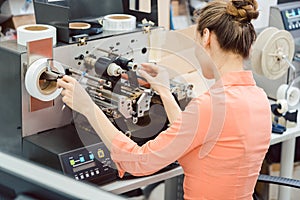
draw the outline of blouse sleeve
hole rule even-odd
[[[122,177],[126,171],[136,176],[149,175],[159,170],[177,160],[186,152],[193,142],[197,134],[200,118],[200,109],[198,100],[192,100],[186,108],[180,115],[176,121],[166,130],[160,133],[154,140],[150,140],[142,146],[139,146],[133,141],[122,133],[120,133],[114,137],[111,150],[111,156],[117,167],[119,172],[119,176]]]

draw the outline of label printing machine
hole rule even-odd
[[[34,1],[37,23],[43,23],[55,26],[59,32],[57,36],[59,43],[52,48],[52,40],[47,39],[27,43],[27,48],[19,45],[14,41],[8,41],[0,44],[0,93],[5,94],[1,98],[1,129],[0,136],[6,138],[5,142],[0,140],[1,149],[24,157],[58,170],[74,179],[90,181],[99,184],[110,182],[117,179],[117,173],[108,151],[103,143],[83,116],[64,107],[60,96],[47,101],[42,101],[30,95],[26,87],[26,73],[35,67],[39,69],[30,81],[36,83],[36,89],[43,95],[50,95],[57,92],[56,79],[63,73],[71,75],[81,82],[96,103],[118,129],[122,131],[140,145],[153,138],[168,126],[167,118],[159,96],[149,88],[149,84],[139,76],[136,71],[140,63],[147,62],[160,53],[153,51],[151,46],[165,36],[164,30],[158,27],[151,27],[147,24],[142,25],[131,31],[121,32],[106,32],[98,29],[97,34],[93,32],[74,33],[65,26],[69,21],[78,20],[71,17],[82,17],[87,15],[76,6],[79,1],[61,2],[46,2],[42,0]],[[271,31],[267,30],[258,38],[273,38],[266,44],[256,43],[251,60],[251,64],[256,72],[255,78],[259,86],[263,87],[270,98],[276,99],[277,88],[282,84],[288,84],[292,82],[291,78],[299,75],[299,64],[297,57],[299,50],[300,8],[298,3],[288,3],[271,8],[271,16],[275,21],[270,20],[270,25],[278,28]],[[193,84],[175,78],[170,81],[171,90],[183,109],[193,96]],[[157,15],[157,6],[151,14],[137,15],[138,21],[145,17],[157,23],[153,13]],[[52,12],[58,13],[56,17],[59,22],[46,18],[43,13]],[[120,12],[127,11],[128,14],[137,14],[128,10],[117,10],[123,6],[116,4],[113,9]],[[270,52],[274,54],[275,62],[267,58]],[[109,14],[109,9],[103,9],[103,15]],[[295,41],[296,54],[294,58],[293,46]],[[94,23],[93,19],[89,18],[84,21]],[[282,33],[280,29],[284,29],[290,34]],[[95,5],[100,3],[97,1],[90,2]],[[291,64],[296,70],[291,72]],[[184,72],[192,72],[191,67]],[[276,42],[283,47],[278,49]],[[269,63],[275,64],[269,68]],[[97,96],[100,91],[103,96]],[[100,28],[95,24],[95,29]],[[176,46],[171,49],[176,51]],[[194,44],[190,41],[190,47]]]
[[[140,63],[149,62],[149,57],[159,53],[151,50],[152,41],[160,41],[164,30],[158,27],[151,27],[146,23],[131,31],[111,32],[102,31],[98,34],[84,32],[75,34],[63,25],[72,20],[72,13],[87,15],[84,11],[77,13],[79,0],[66,2],[62,5],[62,1],[49,3],[42,0],[36,0],[34,4],[37,23],[41,23],[53,25],[58,29],[58,44],[53,48],[51,38],[28,42],[26,47],[19,45],[14,41],[7,41],[0,44],[0,91],[2,95],[1,100],[0,136],[7,139],[0,141],[1,150],[18,155],[57,170],[77,180],[89,181],[100,185],[117,179],[117,172],[106,147],[84,117],[64,106],[56,86],[56,80],[63,74],[68,74],[79,80],[91,97],[117,128],[123,132],[140,145],[153,138],[168,126],[167,117],[158,94],[151,90],[148,83],[138,75],[136,71]],[[186,82],[171,79],[171,89],[173,94],[182,108],[187,104],[193,95],[193,85]],[[59,13],[55,19],[61,19],[60,23],[45,18],[47,12]],[[92,1],[90,6],[99,4],[98,0]],[[155,22],[152,14],[144,14]],[[111,9],[115,10],[122,5],[116,4]],[[103,8],[106,14],[108,8]],[[137,19],[145,16],[141,14]],[[157,14],[157,8],[153,14]],[[134,14],[131,10],[128,14]],[[171,167],[178,165],[174,163]]]

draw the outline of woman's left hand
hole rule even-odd
[[[94,107],[94,103],[91,98],[82,86],[73,78],[69,76],[65,75],[62,79],[58,79],[57,82],[57,86],[63,89],[61,93],[63,102],[72,109],[86,116]]]

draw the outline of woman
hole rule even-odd
[[[116,164],[121,178],[126,171],[135,175],[145,175],[153,173],[173,162],[177,159],[183,168],[185,176],[184,185],[184,199],[251,199],[263,159],[268,148],[271,132],[271,115],[269,102],[263,90],[256,86],[251,71],[243,71],[243,60],[249,56],[250,47],[256,38],[256,36],[251,20],[258,17],[257,4],[256,0],[233,0],[231,1],[212,1],[198,12],[197,37],[197,42],[201,47],[195,48],[195,53],[201,65],[203,75],[209,79],[216,79],[216,83],[205,93],[192,100],[185,110],[181,112],[169,90],[165,77],[167,72],[159,68],[145,63],[139,73],[148,80],[153,88],[160,94],[170,122],[170,127],[161,133],[153,140],[148,142],[141,147],[136,144],[113,126],[103,113],[93,102],[76,80],[67,76],[58,81],[58,86],[64,88],[62,94],[64,102],[70,107],[86,116],[89,121],[111,152],[112,158]],[[214,62],[214,66],[203,62],[203,48]]]

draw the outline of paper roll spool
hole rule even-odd
[[[283,99],[278,99],[276,103],[278,105],[280,105],[280,109],[277,109],[278,113],[282,114],[288,111],[288,104],[287,100]]]
[[[57,84],[56,81],[52,81],[40,80],[41,75],[46,71],[48,58],[43,58],[36,61],[30,65],[26,73],[25,78],[25,87],[28,93],[32,96],[42,101],[49,101],[54,99],[58,96],[59,96],[62,90],[62,88],[57,88]],[[53,65],[57,72],[64,73],[64,69],[62,65],[56,61],[52,61]]]
[[[286,84],[284,84],[280,86],[277,91],[277,99],[286,99],[289,106],[293,106],[297,105],[300,99],[300,91],[299,89],[295,87],[291,87],[288,89],[289,86]]]
[[[79,22],[72,22],[70,23],[69,24],[69,29],[73,29],[82,30],[91,28],[91,25],[89,23]]]
[[[53,38],[53,46],[57,45],[56,44],[56,28],[52,26],[48,25],[40,24],[35,24],[31,25],[24,25],[17,28],[17,43],[21,45],[26,46],[28,42],[42,39],[49,38]]]
[[[113,14],[109,15],[105,15],[101,22],[101,20],[100,19],[100,24],[102,24],[103,28],[103,30],[110,31],[125,31],[134,30],[136,27],[136,17],[131,15],[121,14]]]

